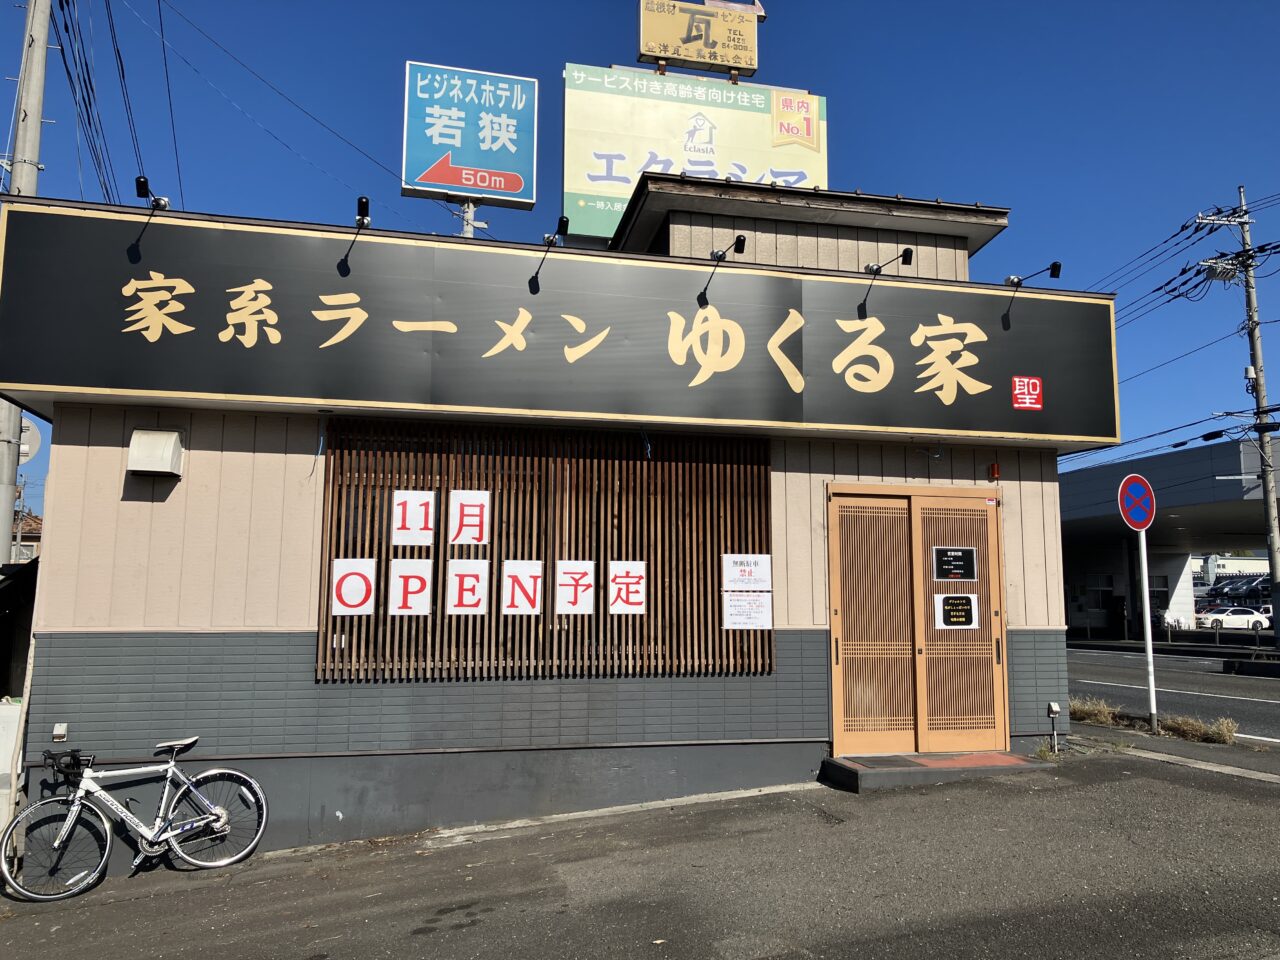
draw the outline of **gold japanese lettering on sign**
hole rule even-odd
[[[184,311],[186,307],[176,297],[194,293],[194,288],[186,280],[178,278],[166,278],[161,272],[149,271],[150,280],[131,280],[120,290],[124,297],[138,296],[138,301],[130,306],[123,333],[138,332],[151,343],[157,342],[164,333],[178,335],[193,331],[195,327],[173,319],[172,314]]]
[[[228,342],[234,337],[239,340],[246,349],[257,345],[260,324],[268,324],[262,331],[269,343],[278,344],[281,340],[281,332],[275,328],[279,318],[276,313],[268,308],[272,301],[264,292],[272,289],[271,284],[261,279],[257,279],[243,286],[228,289],[227,293],[238,294],[230,303],[230,310],[226,315],[227,327],[219,333],[219,341]]]
[[[756,9],[744,4],[741,10],[731,10],[669,0],[640,0],[640,37],[638,61],[651,63],[661,61],[707,71],[728,72],[735,70],[744,76],[753,75],[757,68],[758,46],[758,25]]]
[[[948,315],[938,314],[938,324],[930,326],[921,323],[910,338],[911,345],[918,347],[928,342],[930,353],[916,363],[925,368],[916,378],[928,380],[914,392],[934,391],[942,403],[949,406],[954,402],[958,389],[962,389],[971,396],[990,389],[990,385],[978,381],[962,371],[978,364],[980,359],[964,348],[969,344],[985,342],[989,338],[977,325],[970,323],[957,323]]]
[[[881,347],[873,345],[873,341],[884,332],[884,324],[877,317],[869,317],[864,320],[836,320],[837,324],[843,332],[859,334],[854,341],[832,360],[832,370],[843,375],[847,386],[856,391],[872,393],[881,391],[891,380],[894,370],[894,362],[888,351]],[[860,358],[868,362],[855,363]]]
[[[687,335],[685,334],[686,320],[680,313],[669,311],[668,353],[674,363],[684,367],[691,350],[700,368],[688,386],[694,387],[708,380],[712,375],[733,370],[742,359],[745,351],[745,335],[740,324],[721,315],[713,304],[698,310]]]
[[[932,392],[943,405],[951,407],[959,394],[976,395],[992,389],[974,375],[981,359],[968,348],[989,340],[980,326],[939,313],[935,322],[919,323],[908,339],[911,346],[927,350],[915,365],[921,368],[915,393]],[[709,303],[690,318],[676,311],[668,311],[667,354],[673,364],[685,368],[692,358],[698,368],[686,386],[696,388],[718,374],[733,372],[742,362],[748,346],[744,327]],[[120,289],[123,296],[136,299],[128,306],[123,333],[139,333],[152,344],[166,335],[188,334],[197,328],[173,317],[187,308],[180,298],[196,293],[189,281],[150,270],[148,277],[131,279]],[[852,391],[876,394],[890,385],[895,372],[895,358],[877,341],[887,332],[884,322],[876,317],[832,320],[852,340],[831,359],[831,369]],[[260,277],[226,290],[231,296],[218,339],[226,344],[235,339],[248,350],[263,340],[272,345],[283,342],[282,322],[268,295],[274,286]],[[341,326],[317,347],[325,349],[345,342],[359,331],[370,317],[356,291],[317,295],[325,309],[311,309],[312,317],[324,323],[340,322]],[[765,343],[765,350],[793,394],[805,391],[806,377],[783,347],[806,326],[806,318],[792,307]],[[528,348],[534,316],[528,309],[518,306],[514,321],[493,320],[503,334],[480,358],[490,359],[512,349],[520,354]],[[573,365],[600,347],[611,334],[612,324],[592,332],[589,322],[578,316],[561,312],[560,316],[582,340],[561,345],[565,362]],[[398,332],[456,334],[460,327],[450,320],[394,319],[390,324]]]

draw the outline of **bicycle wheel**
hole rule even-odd
[[[0,837],[0,872],[10,887],[21,896],[31,901],[53,901],[69,898],[85,891],[101,877],[107,865],[112,841],[111,827],[104,813],[88,799],[82,800],[79,815],[62,846],[55,850],[54,843],[64,825],[72,804],[71,797],[53,797],[29,805],[11,822]]]
[[[170,848],[178,857],[197,867],[210,868],[230,865],[246,859],[257,846],[265,829],[267,818],[267,803],[265,795],[258,783],[246,774],[230,769],[206,770],[191,778],[191,786],[184,785],[175,795],[169,811],[173,826],[210,813],[202,798],[213,807],[218,818],[214,823],[181,833],[169,839]]]

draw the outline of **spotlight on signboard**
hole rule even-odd
[[[728,250],[712,250],[709,255],[714,262],[713,269],[705,285],[696,298],[699,307],[704,309],[710,304],[707,294],[711,281],[714,277],[720,263],[727,259]],[[735,238],[732,248],[733,253],[740,256],[746,252],[746,235],[739,234]]]
[[[152,210],[167,210],[171,207],[168,198],[154,195],[150,190],[148,177],[140,175],[135,178],[135,188],[136,196],[140,199],[149,199]]]
[[[360,230],[367,229],[371,226],[370,209],[370,199],[366,196],[359,196],[357,199],[357,215],[355,219],[355,226]]]
[[[543,239],[545,246],[544,252],[535,273],[528,279],[528,288],[531,295],[537,295],[540,291],[540,282],[539,278],[540,272],[550,250],[559,240],[563,243],[563,238],[568,235],[570,221],[567,216],[561,215],[558,220],[555,232],[551,234],[545,234]]]
[[[866,304],[875,281],[889,265],[899,261],[905,266],[909,266],[913,263],[914,251],[912,247],[904,247],[899,255],[883,264],[873,263],[867,265],[866,272],[872,275],[872,279],[868,286],[863,299],[858,306],[858,319],[867,319],[868,312]]]

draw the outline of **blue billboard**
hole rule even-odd
[[[488,204],[528,209],[534,206],[536,195],[537,110],[537,79],[407,61],[406,73],[402,178],[402,194],[458,200],[468,198]]]

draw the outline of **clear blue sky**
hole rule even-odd
[[[1280,192],[1280,124],[1276,124],[1274,58],[1280,28],[1280,5],[1271,0],[1142,0],[1049,4],[1012,0],[974,3],[765,0],[769,20],[760,26],[761,68],[753,81],[807,88],[828,97],[831,188],[1011,206],[1011,227],[972,262],[972,279],[989,282],[1063,260],[1061,286],[1082,289],[1170,234],[1199,210],[1234,204],[1240,182],[1257,198]],[[635,64],[636,0],[557,0],[553,2],[401,0],[278,2],[172,0],[175,7],[321,119],[394,171],[400,159],[404,60],[411,59],[538,77],[542,85],[538,204],[533,212],[486,210],[492,233],[504,239],[537,241],[560,212],[563,63]],[[348,224],[357,192],[372,196],[375,226],[452,234],[455,222],[431,201],[399,197],[398,180],[283,101],[166,8],[165,21],[186,210]],[[1122,432],[1129,439],[1249,404],[1241,383],[1248,352],[1242,338],[1232,338],[1122,386]],[[179,199],[163,70],[155,27],[157,0],[113,0],[146,170],[156,191]],[[1126,377],[1231,331],[1243,317],[1241,292],[1217,287],[1200,303],[1175,302],[1129,325],[1119,335],[1120,376]],[[122,112],[102,0],[80,0],[82,33],[93,34],[98,93],[122,197],[131,197],[135,163]],[[58,52],[51,50],[41,194],[80,197],[74,116]],[[1221,233],[1121,288],[1120,305],[1149,292],[1191,260],[1235,241]],[[24,11],[6,4],[0,15],[0,58],[6,76],[16,75]],[[1263,319],[1280,318],[1280,276],[1259,283]],[[1279,207],[1259,214],[1254,242],[1280,239]],[[43,453],[25,469],[37,509],[47,462]],[[1209,429],[1205,426],[1120,450],[1128,453]],[[102,199],[85,159],[83,197]],[[1280,359],[1280,326],[1265,328]],[[1272,393],[1280,399],[1279,364]]]

